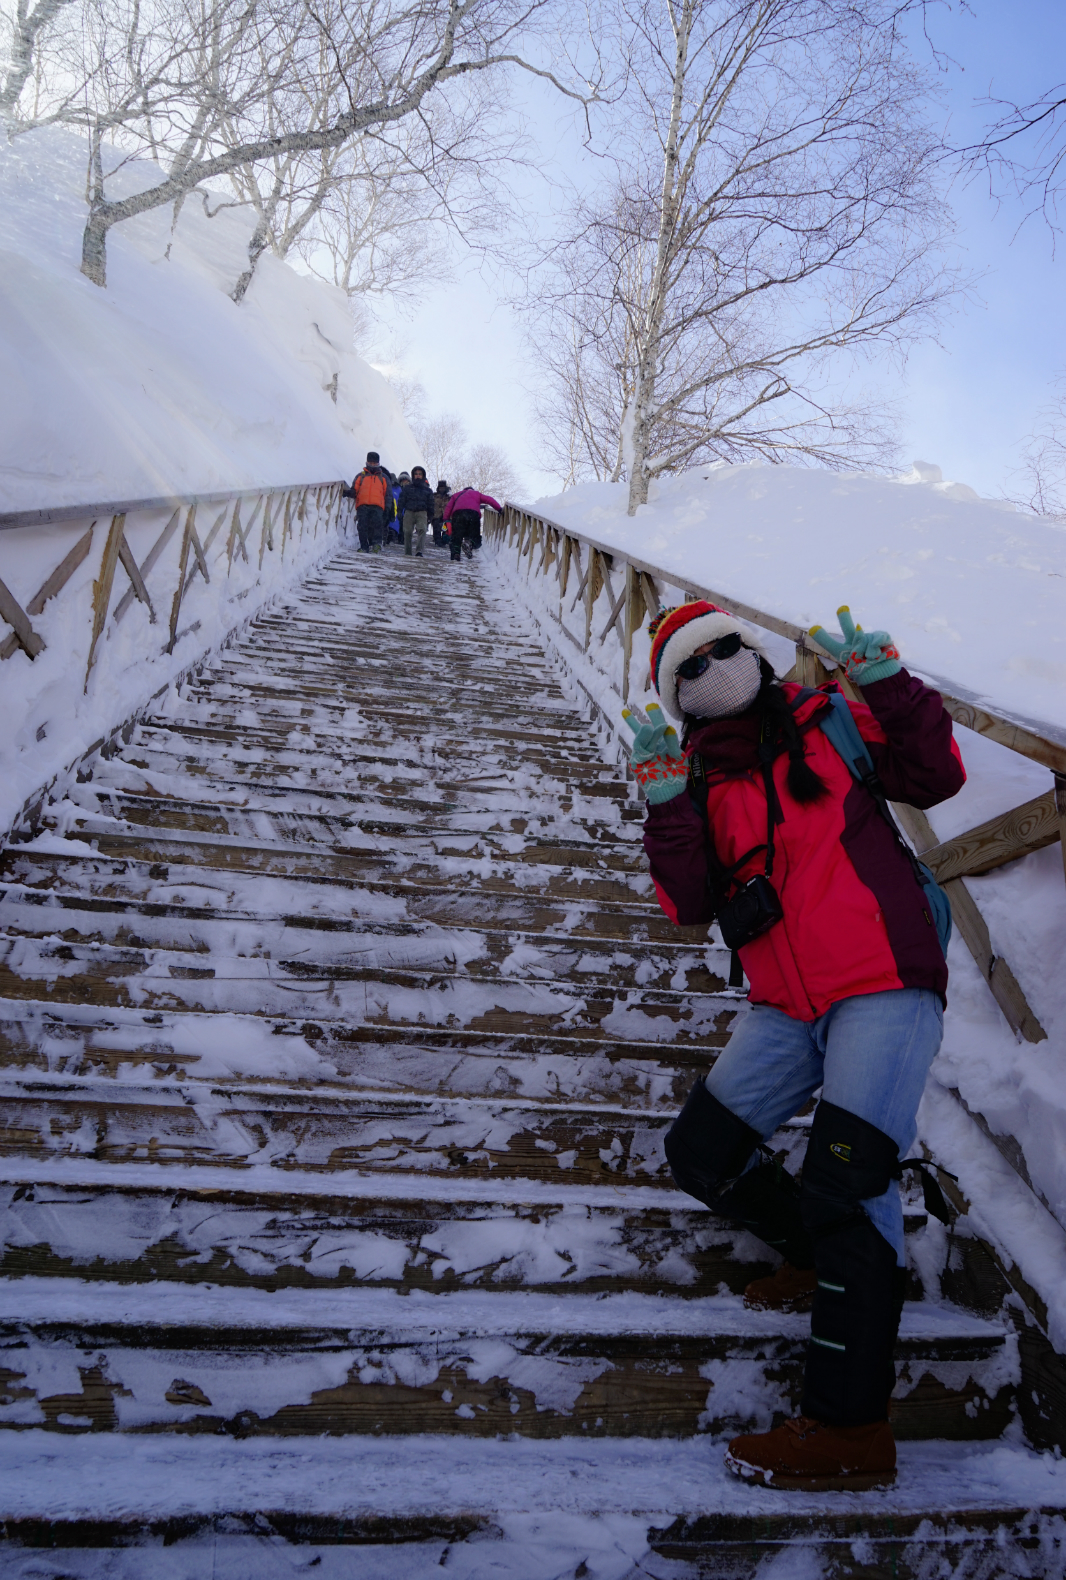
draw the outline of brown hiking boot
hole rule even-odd
[[[809,1310],[812,1304],[817,1283],[816,1270],[796,1268],[786,1261],[772,1275],[749,1282],[744,1291],[744,1305],[752,1309],[791,1311]]]
[[[832,1426],[801,1415],[766,1433],[739,1436],[730,1442],[725,1457],[726,1467],[739,1477],[776,1488],[795,1490],[864,1490],[893,1483],[896,1475],[896,1447],[888,1421],[849,1427]]]

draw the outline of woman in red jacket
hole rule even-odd
[[[895,1448],[887,1416],[903,1290],[903,1222],[897,1182],[928,1070],[942,1037],[947,972],[930,898],[886,813],[885,798],[925,809],[955,794],[966,778],[940,697],[905,671],[887,632],[858,632],[841,609],[842,640],[812,632],[862,689],[864,704],[849,704],[877,778],[860,781],[824,729],[836,684],[816,691],[777,680],[754,630],[711,603],[695,602],[662,612],[652,627],[651,676],[665,712],[684,726],[681,742],[653,704],[650,723],[635,731],[633,766],[649,800],[644,842],[661,905],[679,926],[719,920],[726,940],[737,944],[752,1002],[708,1076],[696,1084],[666,1140],[667,1157],[677,1184],[718,1213],[752,1230],[786,1258],[777,1275],[748,1290],[749,1302],[793,1309],[812,1300],[812,1329],[800,1417],[771,1432],[736,1438],[726,1460],[735,1473],[779,1487],[867,1487],[895,1477]],[[800,1188],[761,1148],[820,1088]]]

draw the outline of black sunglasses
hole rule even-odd
[[[709,652],[691,657],[681,662],[677,667],[675,673],[676,677],[684,679],[694,679],[706,671],[712,659],[718,661],[726,660],[736,655],[742,646],[742,640],[739,633],[731,633],[715,641]]]

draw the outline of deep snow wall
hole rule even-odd
[[[190,194],[175,225],[170,207],[116,226],[109,235],[107,289],[92,286],[79,271],[85,215],[86,142],[52,129],[27,133],[0,147],[0,512],[271,485],[286,486],[352,476],[372,446],[395,471],[417,460],[415,444],[389,384],[355,354],[353,323],[344,294],[265,253],[240,307],[228,295],[247,262],[247,243],[255,218],[247,208],[212,211],[223,199]],[[119,170],[108,187],[117,195],[159,179],[157,169],[134,163]]]

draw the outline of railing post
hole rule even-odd
[[[186,575],[194,530],[196,507],[194,503],[189,509],[184,530],[180,555],[178,575],[171,612],[169,638],[166,651],[172,654],[175,643],[180,608],[186,585]]]
[[[263,523],[261,531],[261,540],[258,564],[258,568],[261,572],[265,552],[269,549],[273,553],[273,537],[271,517],[271,512],[273,501],[273,495],[269,494],[264,497],[263,516]]]
[[[100,575],[93,585],[93,627],[83,689],[86,693],[97,646],[106,621],[115,573],[124,539],[125,513],[114,515],[102,557]]]
[[[530,517],[530,532],[527,552],[529,563],[527,570],[527,581],[531,574],[535,559],[535,551],[542,529],[542,525],[535,517]]]
[[[626,583],[626,595],[623,652],[622,700],[624,704],[628,702],[630,672],[633,638],[636,632],[642,628],[644,622],[645,604],[640,574],[627,562],[625,571]]]
[[[602,586],[601,558],[597,550],[590,548],[590,559],[586,584],[586,625],[584,643],[584,650],[588,651],[590,644],[594,606]]]
[[[789,677],[807,687],[816,688],[824,684],[833,678],[823,664],[819,655],[809,644],[805,636],[801,636],[796,644],[796,663]]]
[[[564,533],[558,572],[557,572],[560,588],[560,619],[562,615],[562,607],[566,592],[572,548],[572,539]]]

